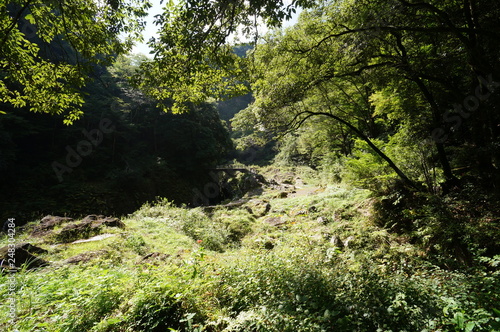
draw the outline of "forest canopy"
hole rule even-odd
[[[498,66],[499,6],[473,1],[437,1],[415,2],[393,0],[386,1],[293,1],[287,4],[273,1],[255,1],[243,2],[217,1],[212,2],[188,1],[168,5],[165,12],[157,17],[159,36],[150,43],[155,56],[154,61],[144,63],[136,78],[137,86],[157,101],[174,100],[171,108],[174,112],[183,111],[183,103],[200,102],[210,97],[219,99],[252,91],[256,102],[245,112],[253,112],[249,119],[256,119],[259,130],[276,130],[279,134],[301,126],[312,117],[320,116],[330,118],[330,125],[337,128],[330,134],[343,136],[341,151],[350,153],[354,146],[367,145],[367,151],[381,160],[386,170],[372,170],[380,176],[396,177],[413,189],[431,191],[443,182],[445,191],[458,183],[456,170],[470,169],[488,184],[496,173],[499,155],[499,122],[497,81],[500,74]],[[227,40],[241,26],[254,39],[255,49],[245,58],[236,56]],[[299,8],[303,9],[298,24],[284,31],[276,29]],[[258,36],[256,23],[259,18],[275,29],[265,36]]]

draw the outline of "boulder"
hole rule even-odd
[[[265,219],[265,222],[272,226],[278,226],[282,225],[286,223],[287,222],[280,217],[270,217]]]
[[[65,226],[56,236],[56,240],[61,242],[66,243],[72,242],[81,239],[86,239],[92,236],[96,235],[100,233],[100,229],[98,226],[94,227],[91,220],[83,221],[83,220],[79,223],[72,223]]]
[[[36,225],[33,229],[31,235],[34,236],[42,236],[46,235],[52,231],[55,227],[64,223],[72,222],[73,220],[72,218],[48,215],[41,219],[40,224]]]
[[[267,182],[265,178],[261,175],[257,173],[251,172],[244,174],[242,180],[240,180],[240,184],[239,185],[240,189],[244,192],[248,192],[254,189],[260,188],[265,185],[267,185]]]
[[[117,218],[111,217],[105,217],[101,215],[89,215],[77,223],[71,223],[64,226],[62,230],[56,235],[56,240],[65,243],[73,242],[77,240],[86,239],[100,234],[102,230],[105,226],[110,227],[115,227],[124,228],[125,224]]]
[[[9,252],[9,246],[7,246],[0,248],[0,263],[2,271],[11,270],[16,270],[20,269],[24,265],[28,269],[32,269],[48,265],[48,262],[42,259],[35,256],[34,254],[38,254],[47,253],[46,250],[28,243],[21,243],[14,246],[15,251],[10,253]]]
[[[73,221],[73,219],[68,217],[64,217],[48,215],[41,219],[40,225],[42,225],[47,228],[51,229],[60,224]]]

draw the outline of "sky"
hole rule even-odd
[[[133,48],[132,53],[141,53],[150,56],[149,54],[150,50],[147,45],[147,41],[152,37],[156,36],[158,28],[153,22],[154,20],[154,16],[161,13],[164,5],[160,4],[160,0],[152,0],[153,6],[149,10],[149,14],[146,20],[146,26],[143,32],[144,41],[143,43],[139,43]],[[283,27],[288,27],[294,25],[297,21],[298,17],[300,13],[301,9],[299,7],[296,14],[294,14],[291,20],[287,21],[283,25]],[[263,35],[267,30],[265,26],[261,26],[259,29],[259,34]],[[289,4],[287,3],[290,2],[285,0],[285,4]]]

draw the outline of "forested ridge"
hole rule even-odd
[[[50,331],[481,331],[500,331],[500,254],[500,4],[479,0],[335,0],[165,1],[155,17],[156,36],[147,41],[152,54],[132,54],[133,45],[141,40],[151,2],[134,0],[83,1],[14,0],[0,3],[0,215],[4,221],[2,244],[11,240],[7,228],[17,228],[19,263],[7,266],[10,247],[0,248],[3,280],[18,275],[16,316],[1,312],[0,327]],[[4,286],[0,294],[12,300],[14,293]],[[96,276],[90,287],[84,280]],[[297,23],[282,26],[293,17]]]

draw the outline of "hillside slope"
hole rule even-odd
[[[367,190],[338,186],[324,187],[312,184],[307,177],[298,177],[296,173],[271,170],[265,174],[269,184],[255,196],[248,195],[227,205],[190,209],[175,206],[166,200],[144,205],[141,209],[123,219],[90,216],[82,220],[49,218],[29,224],[23,232],[15,235],[16,244],[30,242],[26,249],[40,248],[33,256],[47,263],[2,275],[0,294],[4,304],[0,313],[1,330],[38,331],[328,331],[500,331],[498,256],[477,267],[458,270],[448,270],[433,264],[427,252],[404,236],[395,234],[379,226],[372,215],[374,199]],[[13,326],[9,321],[9,298],[15,298],[17,309]],[[9,237],[3,236],[0,246],[7,245]]]

